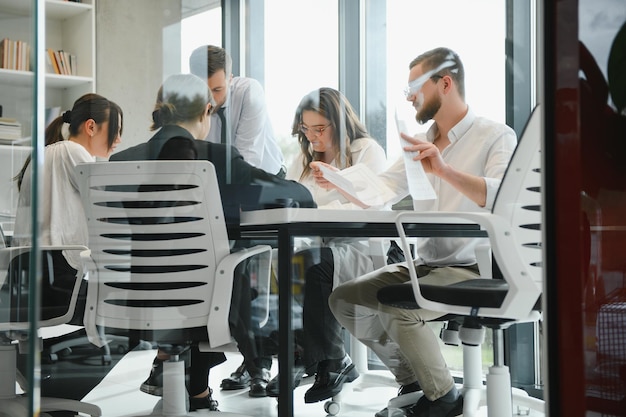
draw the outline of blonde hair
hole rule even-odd
[[[176,74],[168,77],[159,89],[155,106],[152,116],[153,122],[150,130],[155,130],[166,125],[174,125],[179,123],[193,120],[204,115],[207,104],[211,105],[210,113],[212,112],[216,105],[211,92],[206,82],[193,74]]]

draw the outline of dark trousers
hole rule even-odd
[[[255,297],[255,293],[251,287],[250,272],[249,270],[250,262],[246,261],[238,265],[235,271],[229,316],[229,321],[231,333],[238,345],[238,348],[244,358],[248,372],[254,377],[259,374],[260,368],[270,368],[272,361],[271,353],[265,352],[263,341],[262,337],[255,335],[255,329],[258,328],[258,322],[253,318],[252,311],[252,301]]]
[[[341,326],[332,313],[328,304],[328,299],[333,289],[334,259],[330,248],[323,247],[302,251],[295,255],[304,257],[305,277],[305,283],[303,311],[304,354],[305,366],[310,367],[325,359],[340,359],[345,356],[344,341]]]

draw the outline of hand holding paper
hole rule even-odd
[[[430,182],[427,177],[421,162],[412,160],[419,153],[404,151],[403,156],[404,155],[405,168],[410,194],[414,200],[421,200],[436,199],[437,196]],[[396,122],[401,143],[403,148],[413,145],[402,138],[401,133],[408,134],[406,122],[396,112]]]
[[[366,206],[373,207],[382,206],[392,199],[395,195],[391,189],[375,174],[364,164],[357,164],[342,170],[335,171],[320,163],[318,167],[323,174],[324,178],[346,193],[354,199],[361,202]]]

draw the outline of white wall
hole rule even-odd
[[[144,142],[153,134],[148,130],[151,123],[151,115],[158,90],[164,78],[173,67],[180,68],[180,64],[171,61],[180,59],[180,43],[178,25],[181,13],[181,0],[98,0],[96,7],[96,92],[119,104],[124,112],[124,130],[119,150]]]

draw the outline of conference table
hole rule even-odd
[[[239,232],[241,239],[260,240],[272,240],[276,242],[278,251],[278,337],[279,389],[281,394],[278,399],[278,417],[293,417],[294,411],[292,371],[294,355],[294,340],[292,328],[292,306],[293,302],[292,285],[294,242],[295,238],[310,237],[397,238],[398,234],[395,222],[398,211],[358,210],[338,210],[307,208],[277,208],[253,211],[241,212]],[[428,222],[411,224],[405,227],[405,234],[412,237],[486,237],[487,233],[476,224],[461,221],[457,218],[451,217],[448,222],[444,217],[436,223]]]

